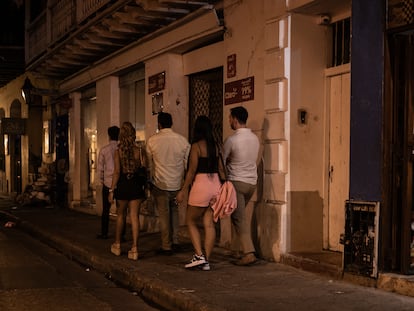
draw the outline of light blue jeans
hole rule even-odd
[[[240,241],[243,253],[246,254],[255,252],[255,248],[252,239],[251,229],[252,219],[252,213],[246,213],[246,207],[252,196],[256,188],[256,185],[254,185],[238,181],[232,181],[236,191],[237,201],[237,207],[231,215],[231,219],[236,233]]]

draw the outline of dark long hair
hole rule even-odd
[[[215,140],[213,136],[213,128],[211,120],[207,116],[203,115],[198,117],[197,118],[194,126],[192,144],[202,140],[206,140],[207,150],[207,162],[209,171],[213,171],[217,166],[217,160],[216,145]]]

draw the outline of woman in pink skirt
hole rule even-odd
[[[221,184],[218,172],[219,167],[218,154],[215,141],[213,137],[213,130],[211,120],[206,116],[199,116],[195,123],[193,139],[190,152],[188,168],[182,189],[177,193],[176,200],[178,204],[183,201],[186,193],[191,188],[188,198],[188,203],[186,221],[195,253],[191,261],[184,268],[200,268],[206,271],[210,270],[210,266],[208,260],[214,246],[216,234],[213,219],[213,211],[210,207],[210,201],[215,199],[220,189]],[[203,251],[200,232],[197,226],[197,220],[202,216],[205,233],[204,252]]]

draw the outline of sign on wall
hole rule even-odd
[[[225,105],[227,105],[252,100],[254,99],[254,76],[231,82],[225,84]]]
[[[161,91],[162,90],[165,88],[165,71],[151,76],[148,79],[148,92],[149,94]]]
[[[227,78],[231,78],[235,77],[237,72],[236,63],[236,54],[232,54],[227,57]]]
[[[1,124],[2,134],[13,135],[25,135],[26,131],[26,119],[16,118],[2,118],[1,120]]]

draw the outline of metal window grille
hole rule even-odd
[[[403,26],[408,25],[414,23],[414,0],[387,0],[387,28],[391,28]]]
[[[332,24],[331,26],[332,30],[332,67],[333,67],[349,63],[350,59],[351,39],[351,25],[350,18],[345,19]]]
[[[223,123],[223,68],[219,68],[204,72],[195,74],[190,76],[189,81],[190,96],[189,115],[189,125],[190,141],[192,140],[193,130],[196,118],[201,115],[207,115],[211,120],[213,125],[214,137],[218,143],[222,143]]]

